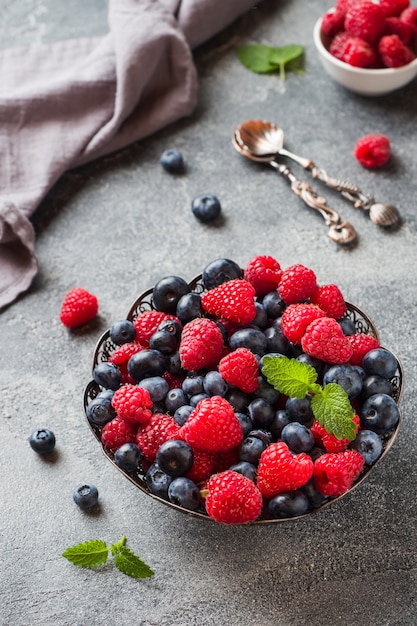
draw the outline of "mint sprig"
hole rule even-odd
[[[351,441],[355,438],[355,424],[353,420],[354,413],[346,391],[338,384],[332,383],[322,386],[316,382],[318,375],[316,370],[311,366],[287,357],[265,356],[262,371],[268,382],[279,392],[290,397],[301,398],[311,395],[311,409],[316,420],[325,428],[328,433],[333,434],[339,440],[345,438]]]
[[[285,69],[300,72],[304,50],[303,46],[296,44],[291,44],[281,47],[274,47],[262,44],[248,44],[237,47],[236,51],[239,61],[248,69],[257,73],[267,73],[279,71],[281,79],[285,80],[286,76]]]
[[[62,556],[77,566],[85,568],[93,569],[107,564],[109,550],[114,557],[114,565],[123,573],[131,577],[138,578],[147,578],[155,575],[150,567],[139,558],[136,554],[126,547],[126,538],[124,535],[119,541],[108,547],[104,541],[100,540],[92,540],[70,547],[63,552]]]

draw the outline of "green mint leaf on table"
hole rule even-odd
[[[302,46],[297,44],[292,44],[281,47],[273,47],[261,44],[250,44],[237,46],[236,53],[241,63],[248,69],[257,73],[269,73],[279,70],[281,79],[285,81],[285,69],[300,72],[300,64],[304,50]]]
[[[85,568],[93,568],[101,566],[107,562],[108,554],[108,549],[105,542],[100,540],[90,540],[69,548],[63,552],[62,556],[63,556],[75,565]]]
[[[339,439],[345,438],[351,440],[355,439],[355,425],[353,421],[354,413],[347,394],[341,386],[335,383],[330,383],[323,387],[317,383],[317,372],[312,366],[302,363],[284,356],[280,357],[265,356],[262,371],[268,382],[279,392],[290,397],[301,398],[311,394],[311,409],[316,420],[325,428],[327,432],[333,434]]]
[[[155,574],[150,567],[145,563],[135,554],[131,550],[125,546],[121,546],[117,552],[114,559],[115,566],[122,572],[131,577],[138,578],[146,578],[151,577]]]

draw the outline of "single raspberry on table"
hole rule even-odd
[[[353,350],[348,338],[344,334],[341,327],[334,318],[324,317],[312,321],[307,328],[301,341],[301,345],[305,353],[314,358],[333,364],[340,364],[347,363],[352,356]]]
[[[260,516],[262,510],[263,502],[262,495],[258,488],[252,480],[238,473],[231,470],[227,470],[213,475],[209,480],[203,492],[206,510],[209,516],[218,522],[226,524],[242,524],[254,521]]]
[[[399,17],[404,10],[408,8],[410,4],[410,0],[379,0],[379,3],[382,10],[386,17]]]
[[[385,15],[381,7],[370,0],[363,0],[362,2],[356,3],[347,10],[344,25],[345,30],[354,37],[358,37],[372,44],[376,43],[383,33],[385,24]]]
[[[278,286],[278,292],[283,301],[287,304],[302,302],[309,299],[311,295],[317,288],[317,281],[316,276],[313,270],[301,264],[295,264],[283,270],[281,280]]]
[[[386,24],[384,32],[384,36],[391,35],[397,35],[400,40],[407,46],[411,46],[414,34],[412,26],[403,21],[398,17],[390,17],[386,19]]]
[[[259,373],[258,368],[258,362],[256,356],[248,349],[243,347],[235,350],[224,356],[220,361],[218,366],[218,370],[224,380],[229,384],[237,387],[246,393],[251,393],[257,390],[259,384],[258,377]]]
[[[316,419],[312,425],[310,430],[312,432],[317,446],[324,447],[327,452],[335,453],[344,451],[348,447],[350,440],[346,438],[339,439],[332,433],[328,433],[324,427]],[[355,414],[352,419],[355,424],[355,434],[358,432],[360,423],[359,417]]]
[[[223,337],[221,331],[214,321],[206,318],[196,318],[186,324],[183,329],[179,347],[179,352],[182,366],[185,370],[194,371],[203,368],[208,368],[216,366],[223,354],[224,348]]]
[[[256,292],[254,288],[247,280],[241,279],[232,279],[208,291],[202,295],[201,301],[204,311],[219,318],[224,318],[239,325],[245,325],[251,323],[256,315],[256,308],[254,299]]]
[[[228,401],[218,395],[201,400],[193,410],[184,425],[180,428],[179,435],[182,438],[194,449],[198,449],[208,452],[219,452],[228,450],[239,445],[243,439],[243,434],[242,427],[234,412],[233,408]]]
[[[296,303],[288,305],[288,306],[283,313],[281,319],[281,329],[285,337],[294,344],[299,345],[307,327],[313,320],[326,316],[325,311],[318,305],[310,303]]]
[[[318,458],[314,464],[314,481],[316,489],[325,496],[336,497],[341,495],[351,488],[354,482],[358,477],[364,466],[364,459],[360,453],[355,450],[348,450],[337,453],[326,453]]]
[[[375,133],[363,136],[359,139],[357,141],[354,147],[354,155],[360,164],[364,167],[371,169],[381,167],[386,164],[389,159],[391,146],[389,138],[382,134]]]
[[[60,320],[66,327],[73,329],[87,323],[96,317],[98,310],[98,302],[97,297],[81,287],[77,287],[68,291],[61,305]]]
[[[248,281],[255,289],[257,296],[261,296],[276,289],[281,278],[282,272],[280,265],[272,256],[256,256],[249,261],[244,271],[244,279]]]
[[[406,46],[396,34],[383,36],[378,43],[378,49],[385,67],[394,68],[405,66],[413,61],[416,57],[409,47]]]
[[[112,400],[112,405],[121,419],[138,424],[143,425],[149,423],[152,413],[153,403],[150,396],[149,391],[134,384],[125,384],[117,389],[114,394]]]
[[[353,365],[357,365],[361,366],[364,357],[369,351],[374,349],[380,347],[380,343],[374,336],[363,333],[357,333],[348,337],[348,339],[352,348],[352,354],[349,362]]]
[[[320,285],[317,290],[310,296],[310,302],[318,306],[330,317],[337,319],[342,318],[346,312],[347,309],[343,294],[338,286],[334,284]]]
[[[154,310],[147,311],[143,311],[133,322],[136,332],[136,341],[140,343],[145,348],[149,348],[149,341],[151,337],[157,329],[160,323],[166,320],[174,320],[179,322],[179,320],[176,316]]]
[[[122,445],[126,443],[135,443],[137,430],[137,425],[122,419],[117,415],[113,420],[104,425],[101,431],[101,439],[104,446],[114,452]]]
[[[257,484],[263,496],[267,498],[271,498],[280,493],[297,489],[307,483],[313,475],[313,462],[310,456],[305,453],[294,455],[292,453],[284,442],[280,441],[270,445],[263,451],[259,462],[258,469]]]
[[[171,416],[163,414],[155,413],[151,416],[149,423],[143,426],[138,429],[135,441],[143,453],[145,459],[150,462],[154,462],[156,458],[156,454],[160,446],[164,443],[169,440],[178,438],[180,427]]]

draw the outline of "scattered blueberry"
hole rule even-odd
[[[200,491],[197,485],[192,481],[185,477],[181,476],[174,479],[169,486],[168,491],[168,497],[170,502],[188,510],[195,510],[199,508],[201,500],[200,495]]]
[[[160,157],[160,163],[164,170],[171,174],[179,174],[183,173],[185,165],[184,164],[184,159],[182,154],[179,150],[175,149],[166,149]]]
[[[275,319],[281,317],[286,307],[286,305],[279,295],[277,290],[265,294],[262,303],[267,312],[269,319]]]
[[[134,326],[131,321],[126,319],[127,320],[121,320],[113,323],[110,329],[110,338],[116,345],[120,345],[134,341],[136,336],[136,331]]]
[[[131,472],[135,471],[143,460],[143,454],[140,448],[137,444],[133,443],[125,443],[120,446],[116,451],[114,455],[114,460],[117,466],[126,471]]]
[[[276,411],[276,412],[270,427],[271,433],[275,440],[280,439],[283,428],[291,422],[287,413],[284,409],[280,409]]]
[[[178,349],[179,344],[179,340],[175,334],[167,332],[163,330],[158,330],[154,333],[153,333],[149,340],[149,347],[152,349],[158,350],[166,356],[174,354]]]
[[[365,429],[360,429],[355,439],[349,447],[361,453],[364,458],[365,464],[372,465],[379,458],[382,453],[383,448],[381,439],[374,431]]]
[[[198,220],[204,223],[208,223],[218,219],[221,213],[221,205],[217,197],[210,193],[206,193],[198,196],[193,199],[191,207],[194,215]]]
[[[82,509],[89,509],[93,507],[97,504],[98,500],[98,490],[93,484],[83,483],[77,486],[73,494],[73,499],[76,504]]]
[[[36,452],[41,455],[45,455],[50,453],[54,450],[56,442],[55,435],[51,430],[47,429],[37,429],[30,435],[29,439],[29,443],[32,449]]]
[[[290,342],[284,335],[279,324],[273,324],[263,332],[266,339],[266,352],[273,352],[286,353],[290,346]]]
[[[219,258],[213,260],[204,267],[202,274],[202,279],[205,289],[209,290],[220,285],[230,280],[243,278],[243,271],[237,263],[229,259],[223,258]]]
[[[253,424],[252,420],[249,415],[245,414],[246,413],[235,412],[235,414],[241,425],[244,438],[245,437],[247,437],[252,430],[253,428]]]
[[[350,336],[354,335],[357,331],[355,324],[350,318],[345,317],[338,320],[338,323],[340,326],[344,335],[349,336]]]

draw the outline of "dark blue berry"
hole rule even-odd
[[[291,422],[287,413],[284,409],[279,409],[275,414],[274,418],[270,426],[270,430],[272,435],[275,440],[279,439],[281,436],[282,429]]]
[[[268,402],[269,404],[274,405],[278,400],[281,394],[269,383],[266,380],[263,376],[258,376],[258,387],[254,393],[256,397],[262,398]]]
[[[389,351],[383,348],[377,348],[368,352],[364,357],[362,363],[363,368],[368,375],[379,375],[388,379],[391,379],[395,374],[398,367],[398,363],[396,357]]]
[[[255,302],[256,313],[255,317],[252,322],[252,325],[256,326],[262,330],[266,329],[268,325],[269,321],[267,313],[265,308],[261,302]]]
[[[110,329],[110,339],[117,345],[122,345],[126,343],[134,342],[136,335],[136,330],[132,322],[126,319],[127,320],[121,320],[113,323]]]
[[[236,412],[244,412],[246,409],[250,401],[250,396],[242,391],[238,389],[231,389],[226,393],[225,399],[229,402]]]
[[[165,398],[169,390],[169,384],[163,377],[159,376],[153,376],[145,378],[138,382],[138,386],[147,390],[153,403],[162,402]]]
[[[342,318],[337,321],[340,326],[344,335],[349,336],[351,336],[357,333],[357,330],[355,324],[352,319],[345,317],[347,318]]]
[[[192,448],[185,441],[172,439],[165,442],[158,449],[156,456],[156,462],[163,471],[168,474],[175,477],[185,474],[191,469],[194,461],[194,456]]]
[[[310,429],[305,426],[305,425],[298,422],[291,422],[282,428],[281,437],[283,442],[286,443],[290,450],[296,454],[309,451],[314,447],[315,441],[314,437]]]
[[[272,442],[273,438],[271,432],[268,430],[260,428],[255,428],[249,432],[249,437],[257,437],[262,440],[266,447],[268,447]]]
[[[392,396],[393,394],[393,386],[390,380],[378,375],[372,375],[365,378],[362,389],[361,398],[365,399],[373,395],[383,393]]]
[[[257,474],[257,467],[254,465],[246,461],[241,461],[233,465],[229,469],[238,473],[245,476],[254,482],[256,482]]]
[[[176,352],[180,342],[182,327],[178,321],[174,320],[164,320],[158,327],[155,333],[154,332],[149,341],[149,347],[160,351],[165,355],[170,355]]]
[[[309,503],[312,508],[317,508],[321,506],[326,500],[326,496],[325,496],[318,491],[315,486],[314,478],[311,478],[306,485],[300,487],[300,491],[307,497]],[[320,450],[320,454],[324,454],[324,450]]]
[[[137,470],[140,464],[143,459],[143,454],[140,448],[137,444],[133,443],[125,443],[120,446],[116,451],[114,455],[114,460],[116,465],[122,469],[128,472],[133,472]]]
[[[362,428],[372,430],[381,435],[386,433],[396,426],[399,420],[400,416],[398,407],[394,399],[390,396],[386,394],[375,394],[366,399],[362,407],[360,418]]]
[[[268,504],[268,509],[271,516],[275,519],[281,519],[294,517],[302,515],[308,511],[309,507],[309,501],[306,495],[301,491],[300,489],[282,493],[272,498]]]
[[[83,510],[92,508],[97,504],[98,500],[98,490],[93,484],[83,483],[77,486],[73,494],[73,499],[77,506]]]
[[[167,371],[171,373],[171,374],[185,376],[185,371],[182,367],[180,354],[178,350],[170,355],[166,356],[166,365]]]
[[[372,430],[364,429],[360,429],[357,434],[355,440],[351,443],[349,447],[359,452],[364,457],[365,464],[370,465],[374,464],[377,459],[379,458],[382,453],[383,447],[382,442],[378,434]]]
[[[179,388],[172,388],[174,389],[169,389],[165,397],[165,405],[166,409],[169,413],[174,414],[177,409],[185,405],[188,405],[189,400],[183,389]]]
[[[289,349],[290,345],[289,341],[284,335],[280,326],[281,325],[272,325],[264,331],[264,335],[266,339],[266,352],[277,352],[283,354],[287,353]]]
[[[270,427],[275,416],[275,411],[273,406],[263,398],[256,398],[250,402],[247,408],[249,414],[254,424],[262,428],[266,428]]]
[[[218,371],[212,370],[214,371],[210,371],[204,376],[203,385],[204,392],[211,396],[219,396],[224,397],[228,390],[228,385],[222,377]]]
[[[240,461],[246,461],[256,466],[257,466],[262,453],[267,447],[263,440],[258,437],[254,436],[247,436],[238,447],[238,457]]]
[[[175,414],[174,412],[173,418],[178,425],[181,426],[186,422],[189,417],[191,413],[195,407],[186,404],[176,409]]]
[[[219,258],[212,261],[204,267],[202,274],[202,280],[205,288],[208,290],[218,286],[230,280],[243,278],[243,271],[237,263],[229,259],[223,258]]]
[[[251,431],[253,428],[253,422],[249,415],[243,413],[237,412],[235,414],[241,425],[243,434],[244,437],[248,436]]]
[[[171,174],[179,174],[183,173],[184,169],[184,161],[182,153],[176,149],[167,149],[161,154],[160,159],[160,163],[164,170]]]
[[[196,376],[189,375],[183,380],[182,384],[182,388],[185,393],[190,397],[198,394],[203,393],[204,389],[203,385],[204,377],[203,375],[194,375]]]
[[[120,387],[122,380],[122,375],[120,370],[115,364],[108,362],[99,362],[95,367],[93,371],[93,377],[95,382],[100,386],[106,389],[116,390]]]
[[[345,390],[350,400],[351,399],[356,398],[361,392],[363,383],[362,378],[358,370],[352,366],[347,364],[345,365],[334,365],[327,370],[323,377],[323,384],[326,385],[330,383],[337,383]]]
[[[203,315],[203,310],[201,302],[201,296],[196,293],[192,292],[182,296],[177,304],[176,315],[179,319],[184,325],[190,321]]]
[[[201,400],[209,398],[209,395],[204,392],[203,392],[190,397],[189,402],[191,406],[196,407],[197,405]]]
[[[176,276],[168,276],[160,279],[155,285],[152,292],[153,304],[158,311],[164,312],[170,314],[175,314],[176,312],[178,302],[183,295],[191,292],[190,286],[188,284],[182,277]]]
[[[148,489],[150,493],[163,499],[168,500],[168,488],[174,478],[161,470],[157,463],[153,463],[149,468],[146,473],[145,477],[145,481]]]
[[[265,334],[260,329],[252,328],[241,328],[233,333],[230,338],[229,343],[231,350],[235,350],[243,347],[248,349],[255,354],[262,356],[267,350],[267,340]]]
[[[263,297],[262,303],[270,319],[275,319],[281,317],[286,307],[285,302],[281,298],[276,290],[268,293]]]
[[[312,367],[316,370],[319,376],[322,374],[323,368],[323,362],[318,359],[315,358],[310,356],[305,353],[302,353],[296,357],[296,361],[303,363]]]
[[[29,443],[32,449],[36,452],[41,455],[45,455],[50,453],[54,450],[56,442],[55,435],[51,430],[47,429],[37,429],[30,435],[29,439]]]
[[[199,488],[192,480],[182,476],[173,480],[169,486],[168,491],[168,497],[170,502],[183,508],[190,510],[195,510],[199,508],[201,501]]]
[[[218,219],[221,213],[221,205],[217,197],[210,193],[204,193],[194,198],[191,205],[191,208],[194,215],[198,220],[204,223],[208,223]]]
[[[86,409],[86,415],[89,422],[97,426],[103,426],[110,421],[116,416],[116,411],[112,405],[112,399],[114,394],[114,390],[103,390],[89,403]]]
[[[128,362],[128,373],[137,383],[147,376],[161,376],[166,370],[167,363],[164,355],[160,351],[151,349],[144,349],[132,355]]]
[[[308,396],[304,398],[289,398],[286,402],[285,409],[289,418],[290,422],[299,422],[309,427],[311,426],[314,420],[314,416],[311,407],[311,398]]]

